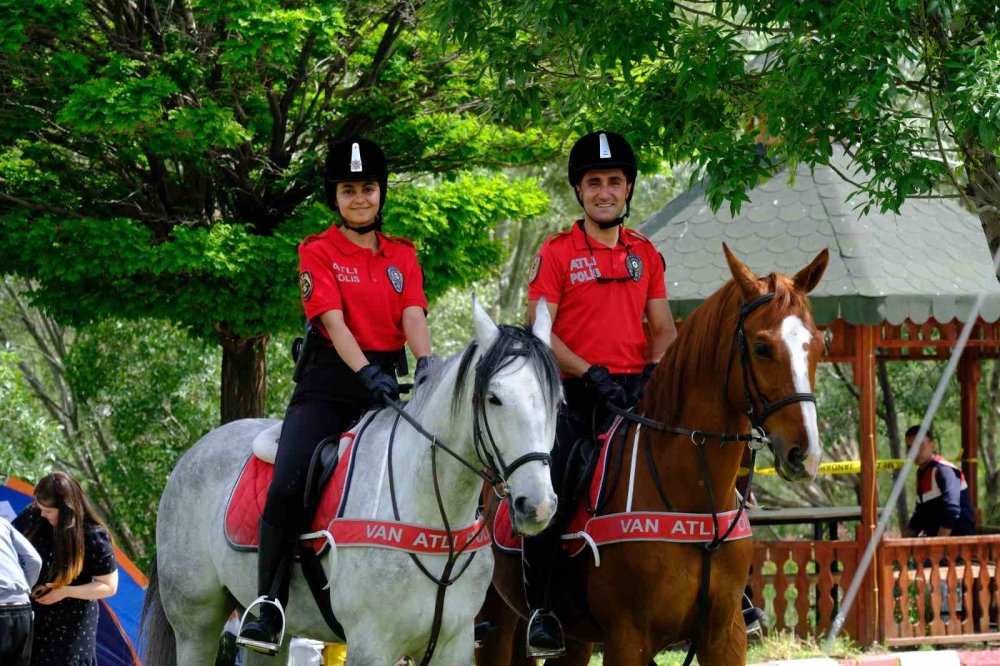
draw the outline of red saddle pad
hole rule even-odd
[[[256,550],[259,542],[258,524],[266,501],[267,491],[273,477],[274,466],[250,454],[227,502],[225,518],[225,535],[230,546],[237,550]],[[323,490],[319,505],[307,532],[324,529],[339,512],[348,488],[355,459],[354,437],[351,432],[342,437],[350,440],[342,454],[332,477]],[[317,538],[310,543],[318,553],[327,544],[323,538]]]
[[[571,519],[564,529],[562,534],[575,534],[583,530],[588,520],[592,517],[587,508],[596,506],[603,488],[607,471],[607,459],[610,448],[608,444],[622,421],[622,417],[616,417],[607,432],[597,438],[600,447],[598,460],[590,480],[587,502],[582,499],[577,502]],[[495,515],[493,529],[494,539],[499,548],[510,551],[521,551],[521,537],[514,531],[510,514],[509,501],[504,500]],[[571,554],[577,554],[580,550],[579,540],[563,542],[563,548]]]

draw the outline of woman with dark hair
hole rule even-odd
[[[278,653],[284,633],[284,609],[287,604],[295,544],[301,531],[302,502],[310,461],[318,445],[327,437],[338,436],[365,411],[399,399],[398,375],[407,375],[404,344],[408,344],[417,361],[414,379],[419,386],[432,364],[422,273],[412,241],[380,233],[388,183],[388,164],[382,149],[374,142],[359,136],[336,141],[327,154],[325,181],[326,202],[338,218],[325,232],[305,238],[299,246],[299,284],[304,312],[311,328],[299,357],[295,376],[296,386],[283,420],[271,483],[259,525],[258,574],[258,618],[243,625],[236,643],[258,652],[271,655]]]
[[[117,590],[118,574],[110,535],[90,504],[77,481],[64,472],[53,472],[39,481],[34,492],[35,502],[27,507],[14,521],[15,527],[27,537],[42,558],[42,571],[31,595],[35,619],[31,666],[96,666],[96,637],[99,612],[96,600],[112,596]]]

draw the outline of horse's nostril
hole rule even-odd
[[[528,501],[526,497],[522,496],[515,499],[513,505],[516,514],[521,515],[527,515],[528,511]]]
[[[794,447],[787,453],[787,458],[790,463],[794,465],[801,465],[804,460],[804,456],[801,447]]]

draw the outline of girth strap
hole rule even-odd
[[[346,636],[343,627],[337,619],[331,606],[329,590],[324,589],[327,584],[326,575],[322,567],[322,562],[314,550],[308,545],[299,545],[299,552],[302,571],[311,592],[325,622],[339,639],[346,641]]]

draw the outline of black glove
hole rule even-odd
[[[583,376],[585,386],[594,391],[605,403],[616,406],[622,409],[627,409],[631,406],[628,394],[623,387],[613,380],[607,367],[598,365],[591,365]]]
[[[423,356],[417,359],[414,375],[414,384],[418,387],[424,383],[428,378],[431,371],[440,364],[440,360],[437,356],[431,355]]]
[[[381,404],[385,404],[390,401],[398,401],[400,390],[396,378],[386,373],[377,364],[369,364],[360,369],[356,374],[358,378],[376,401]]]
[[[645,366],[636,383],[633,398],[633,404],[637,404],[644,394],[645,388],[648,382],[657,367],[657,362],[648,362]]]

